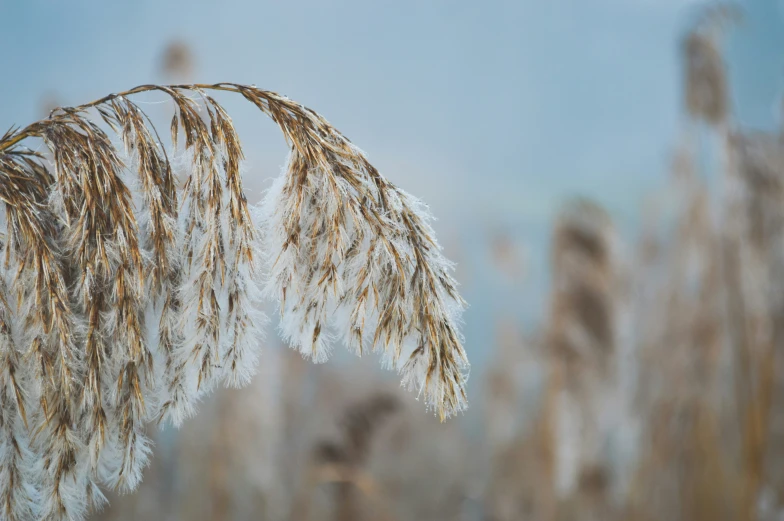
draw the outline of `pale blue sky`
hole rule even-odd
[[[467,2],[448,0],[416,1],[314,1],[310,2],[172,1],[101,2],[37,0],[1,1],[0,33],[5,81],[0,82],[0,124],[23,123],[35,117],[39,101],[46,92],[56,91],[64,103],[74,103],[135,84],[158,80],[155,64],[163,46],[174,36],[188,40],[197,52],[199,79],[247,82],[280,91],[321,111],[373,157],[386,174],[425,197],[441,214],[468,206],[490,216],[545,217],[565,194],[579,192],[595,196],[621,215],[634,211],[637,197],[658,178],[678,126],[679,74],[676,43],[694,0],[534,0]],[[756,125],[770,124],[774,97],[784,84],[784,20],[778,0],[747,0],[748,19],[732,43],[733,68],[742,118]],[[280,164],[276,153],[250,156],[260,167]],[[239,121],[258,128],[250,116]]]
[[[680,80],[677,41],[697,1],[685,0],[532,0],[468,2],[449,0],[189,1],[0,0],[0,46],[2,53],[0,89],[0,127],[27,123],[38,116],[40,101],[47,92],[55,92],[63,104],[74,104],[138,84],[161,80],[156,69],[162,48],[173,38],[185,39],[195,50],[198,81],[241,81],[284,93],[319,111],[361,147],[388,177],[429,202],[440,219],[436,226],[445,242],[459,241],[467,251],[461,257],[475,275],[466,292],[474,305],[467,316],[469,343],[477,345],[493,329],[498,309],[517,301],[521,290],[483,278],[481,249],[475,247],[489,223],[506,225],[536,250],[530,256],[529,304],[536,316],[545,308],[540,290],[546,283],[548,221],[564,198],[577,193],[593,196],[608,207],[624,226],[634,220],[643,196],[660,185],[679,126]],[[775,103],[784,88],[784,4],[778,0],[745,0],[746,20],[730,38],[729,57],[735,116],[743,125],[770,128],[776,123]],[[282,141],[258,115],[231,100],[227,103],[245,140],[250,162],[247,182],[253,199],[286,156]]]

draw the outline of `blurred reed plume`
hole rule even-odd
[[[313,447],[313,482],[308,485],[312,487],[322,481],[334,481],[334,519],[342,521],[357,521],[364,518],[359,500],[356,494],[359,490],[377,500],[378,488],[374,481],[364,470],[373,438],[385,419],[399,409],[400,405],[395,395],[380,393],[359,403],[351,405],[344,410],[340,425],[340,437],[338,441],[322,440]]]
[[[588,497],[599,496],[607,493],[607,469],[603,467],[604,456],[602,452],[607,430],[603,421],[613,377],[612,365],[615,355],[614,293],[616,283],[614,269],[613,233],[610,217],[600,206],[584,198],[569,202],[562,212],[555,227],[552,250],[552,269],[553,283],[550,318],[547,343],[552,363],[548,394],[549,420],[555,422],[552,434],[556,439],[554,475],[556,489],[559,495],[569,497],[576,491]],[[608,515],[597,511],[593,517],[584,512],[594,505],[581,505],[585,517],[603,519]]]
[[[192,75],[194,68],[194,57],[190,46],[183,41],[176,40],[169,43],[165,48],[161,57],[160,70],[166,76],[172,78],[176,78],[180,81],[188,81]]]
[[[740,12],[734,4],[719,3],[710,5],[699,12],[699,18],[687,34],[682,43],[682,53],[684,58],[686,85],[686,106],[690,115],[707,123],[715,125],[723,122],[727,116],[729,99],[725,67],[721,49],[721,40],[728,25],[740,19]]]
[[[428,222],[430,218],[423,204],[385,179],[354,145],[317,113],[275,93],[243,85],[224,83],[212,85],[145,85],[82,105],[54,110],[48,118],[8,132],[0,138],[0,198],[6,206],[0,291],[0,399],[2,403],[0,459],[1,511],[4,519],[80,519],[104,502],[101,485],[129,491],[138,485],[151,448],[145,430],[148,421],[170,421],[177,425],[193,414],[196,403],[217,385],[243,386],[254,373],[264,318],[259,306],[264,292],[279,302],[282,330],[294,348],[318,362],[327,359],[333,341],[343,339],[354,351],[377,350],[443,419],[465,407],[466,360],[458,324],[463,304]],[[258,209],[248,204],[242,186],[242,146],[228,114],[212,96],[219,91],[239,94],[276,122],[291,148],[288,165]],[[147,91],[167,95],[175,108],[170,127],[171,147],[167,150],[150,118],[132,98]],[[174,182],[177,168],[188,173],[183,187]],[[42,140],[48,152],[40,153],[28,145]]]

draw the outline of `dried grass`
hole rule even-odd
[[[150,450],[144,427],[151,420],[169,420],[178,425],[193,413],[196,402],[216,385],[243,386],[253,374],[263,317],[258,307],[265,276],[267,293],[279,300],[284,335],[301,353],[320,362],[327,357],[332,337],[345,340],[357,352],[381,350],[389,366],[400,367],[405,383],[419,391],[443,419],[465,407],[466,359],[457,325],[463,304],[420,202],[387,181],[352,144],[318,114],[278,94],[248,86],[226,83],[211,85],[145,85],[77,107],[54,110],[47,118],[0,137],[0,197],[6,208],[4,284],[0,289],[3,423],[7,444],[0,466],[5,492],[3,511],[6,519],[78,519],[104,502],[99,483],[130,491],[138,484]],[[292,150],[287,167],[258,213],[247,203],[240,173],[243,150],[228,114],[212,95],[216,92],[238,93],[277,123]],[[179,187],[169,155],[150,119],[132,98],[147,91],[168,95],[175,109],[170,128],[173,151],[187,158],[187,181]],[[45,156],[25,145],[40,138],[49,152]],[[123,149],[115,148],[111,133],[119,136]]]

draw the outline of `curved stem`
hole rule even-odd
[[[90,102],[75,107],[57,108],[52,111],[49,118],[35,122],[14,133],[7,139],[0,141],[0,153],[9,149],[25,139],[38,136],[43,129],[51,123],[59,120],[75,112],[80,112],[100,105],[118,98],[125,97],[145,92],[157,90],[171,95],[173,90],[208,90],[240,93],[249,88],[238,84],[222,82],[214,84],[181,84],[164,86],[152,84],[141,85],[128,90],[110,94]],[[278,96],[274,92],[254,89],[255,93],[264,96],[269,101],[270,96]]]

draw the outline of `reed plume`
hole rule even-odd
[[[264,289],[279,300],[282,330],[292,345],[318,362],[326,359],[332,339],[342,338],[356,351],[379,350],[443,419],[465,407],[466,358],[457,324],[463,304],[430,226],[424,205],[385,179],[352,143],[317,113],[275,93],[243,85],[224,83],[164,86],[145,85],[76,107],[54,109],[49,117],[20,129],[13,128],[0,138],[0,199],[5,205],[4,261],[0,289],[0,371],[2,411],[0,467],[4,519],[79,519],[103,502],[100,484],[131,491],[138,484],[150,450],[145,431],[147,422],[167,420],[177,425],[193,413],[198,400],[217,385],[242,386],[252,377],[264,318],[259,308]],[[242,187],[243,148],[228,114],[212,96],[217,90],[240,94],[278,124],[291,149],[288,166],[258,210],[248,203]],[[168,151],[152,122],[132,96],[153,91],[169,96],[175,109],[170,128],[172,148]],[[177,183],[171,153],[186,157],[184,186]],[[46,144],[47,155],[27,146],[37,140]]]
[[[741,18],[740,10],[732,3],[717,3],[699,11],[699,17],[681,43],[685,69],[685,104],[689,115],[710,125],[718,125],[726,121],[729,111],[729,99],[726,69],[721,49],[722,39],[727,28]]]
[[[194,55],[192,49],[186,42],[179,40],[173,40],[165,48],[160,59],[159,69],[162,74],[170,77],[181,78],[190,78],[194,69]]]
[[[378,484],[365,470],[370,453],[371,445],[383,422],[400,409],[400,404],[396,395],[383,392],[378,392],[360,402],[346,406],[341,414],[339,425],[340,434],[338,439],[320,439],[312,447],[310,475],[302,492],[302,499],[297,501],[293,519],[308,519],[310,511],[310,498],[315,487],[321,483],[334,482],[334,507],[333,518],[342,521],[354,521],[364,518],[357,490],[361,491],[378,501],[379,497]]]
[[[581,505],[587,517],[606,518],[599,511],[601,502],[594,496],[606,496],[605,477],[607,471],[602,451],[608,427],[602,412],[614,378],[613,365],[616,352],[615,295],[616,286],[613,245],[614,233],[609,215],[599,205],[584,199],[576,199],[564,208],[555,227],[552,251],[553,286],[548,341],[552,361],[550,398],[556,401],[554,433],[557,439],[556,460],[556,489],[564,497],[576,492],[590,499],[590,505]]]

